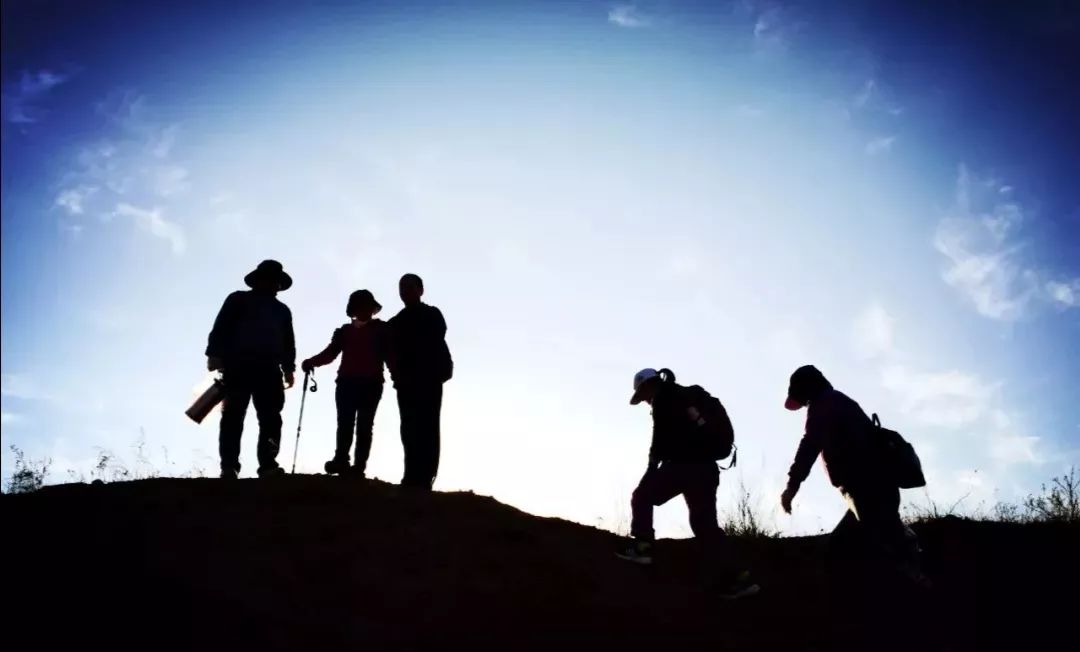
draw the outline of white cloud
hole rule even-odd
[[[865,148],[866,154],[873,156],[873,155],[884,154],[890,152],[897,139],[896,136],[882,136],[871,139],[867,144]]]
[[[1069,283],[1057,281],[1051,281],[1046,284],[1045,289],[1051,301],[1060,307],[1069,308],[1076,307],[1080,307],[1080,279],[1075,279]]]
[[[156,172],[156,176],[154,185],[156,193],[162,197],[167,197],[178,194],[185,191],[189,188],[187,169],[181,166],[174,165],[160,166]]]
[[[172,222],[167,221],[163,216],[162,209],[156,207],[152,209],[143,209],[124,203],[119,203],[113,212],[114,216],[131,218],[137,227],[153,236],[168,241],[174,254],[179,255],[183,254],[186,249],[186,238],[180,226]]]
[[[0,396],[24,400],[49,400],[50,396],[43,390],[33,378],[25,374],[11,373],[0,374]]]
[[[954,204],[949,213],[938,225],[933,240],[935,248],[949,259],[949,266],[942,272],[943,281],[961,292],[982,316],[1001,321],[1015,321],[1027,316],[1034,301],[1043,300],[1065,307],[1075,307],[1073,285],[1054,281],[1044,282],[1045,271],[1035,268],[1029,249],[1016,237],[1026,219],[1024,207],[1009,198],[1004,185],[992,178],[978,178],[961,165],[958,175]]]
[[[884,367],[881,372],[881,384],[896,395],[901,410],[922,424],[947,428],[958,428],[973,424],[987,415],[991,399],[997,390],[997,386],[985,383],[975,375],[955,370],[942,372],[927,372],[912,369],[905,365],[893,363]]]
[[[773,51],[782,52],[787,50],[793,38],[802,28],[802,22],[794,18],[791,10],[779,5],[765,5],[765,3],[752,3],[751,11],[755,14],[753,32],[755,47],[762,52]]]
[[[25,417],[20,414],[3,411],[0,414],[0,425],[9,426],[25,422]]]
[[[609,11],[608,16],[609,22],[623,28],[643,28],[651,26],[653,19],[642,12],[633,4],[621,4],[615,6]]]
[[[95,186],[81,185],[74,188],[66,189],[60,192],[55,202],[56,206],[63,208],[71,215],[82,215],[85,211],[84,205],[86,200],[99,189]]]
[[[853,331],[853,345],[857,354],[864,359],[873,359],[892,352],[893,346],[894,320],[880,304],[874,303],[868,307],[857,317]]]
[[[1041,463],[1043,459],[1035,449],[1041,438],[1034,436],[1026,436],[1010,434],[996,434],[991,437],[990,451],[992,458],[1000,464],[1009,465],[1024,463],[1035,464]]]
[[[44,110],[40,108],[39,104],[51,90],[69,80],[71,75],[43,69],[36,72],[22,71],[17,80],[5,84],[0,92],[0,103],[4,122],[25,125],[38,122],[44,115]]]
[[[857,93],[852,102],[856,108],[863,108],[868,104],[874,93],[878,83],[873,79],[868,79],[858,93]]]

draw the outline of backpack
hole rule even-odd
[[[727,412],[721,402],[699,386],[689,387],[690,404],[688,411],[690,418],[698,424],[698,431],[704,438],[704,448],[717,462],[731,456],[731,463],[724,470],[732,469],[737,463],[737,449],[734,443],[734,429]]]
[[[878,416],[875,412],[872,416],[874,440],[882,445],[883,460],[886,467],[898,487],[902,489],[918,488],[927,485],[922,469],[921,462],[913,446],[902,437],[898,432],[882,427]]]

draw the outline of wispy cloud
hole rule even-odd
[[[751,2],[746,5],[754,20],[752,29],[755,47],[759,52],[786,52],[795,37],[803,29],[803,22],[797,18],[792,9],[776,3],[766,2]]]
[[[891,151],[897,139],[897,136],[881,136],[871,139],[866,145],[865,150],[867,155],[873,156],[887,153]]]
[[[82,215],[85,211],[85,203],[88,198],[98,191],[98,187],[89,185],[79,185],[79,186],[61,191],[55,201],[55,205],[64,209],[71,215]]]
[[[1033,303],[1041,301],[1068,308],[1076,306],[1074,289],[1080,285],[1080,278],[1067,281],[1058,280],[1059,275],[1049,273],[1036,267],[1030,250],[1018,236],[1026,218],[1025,209],[1020,203],[1011,199],[1011,188],[992,178],[979,178],[962,165],[957,178],[954,204],[947,215],[938,225],[933,242],[936,249],[948,258],[949,264],[942,275],[944,281],[963,294],[981,315],[994,320],[1015,321],[1028,316]]]
[[[112,215],[131,219],[139,229],[157,238],[163,239],[169,243],[174,254],[181,255],[186,251],[186,239],[182,228],[178,225],[165,219],[161,208],[146,209],[140,208],[124,203],[119,203],[115,209]]]
[[[50,395],[42,389],[35,379],[28,375],[20,373],[5,373],[0,375],[0,396],[24,400],[50,400]]]
[[[6,411],[2,411],[0,414],[0,425],[9,426],[16,425],[24,422],[25,418],[23,415]]]
[[[985,417],[988,413],[991,399],[997,390],[997,386],[983,382],[978,376],[957,370],[941,371],[919,371],[902,364],[894,363],[884,367],[881,372],[881,385],[896,395],[901,409],[920,423],[930,426],[948,428],[958,428],[970,425]]]
[[[853,328],[852,341],[857,354],[864,359],[870,359],[877,358],[892,352],[893,348],[894,328],[894,320],[880,304],[875,302],[866,308],[857,318]]]
[[[652,26],[652,18],[644,13],[633,4],[620,4],[611,8],[608,14],[608,21],[613,24],[623,28],[643,28]]]
[[[34,72],[23,70],[17,79],[4,85],[0,95],[1,111],[5,122],[18,125],[26,125],[38,122],[45,116],[45,110],[39,105],[53,89],[69,80],[71,75],[46,69]]]

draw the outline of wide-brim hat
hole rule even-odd
[[[354,306],[361,305],[371,307],[373,316],[378,314],[382,310],[382,305],[374,298],[373,293],[366,289],[362,289],[354,292],[350,295],[347,305],[347,312],[351,317],[351,312]]]
[[[281,263],[274,260],[263,260],[257,267],[257,268],[245,276],[244,281],[249,287],[253,287],[258,280],[263,279],[271,279],[277,281],[279,291],[285,291],[291,287],[293,283],[292,278],[285,272]]]

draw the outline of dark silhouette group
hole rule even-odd
[[[405,462],[403,485],[430,491],[437,475],[440,455],[440,427],[443,384],[453,376],[453,361],[445,339],[446,324],[440,310],[423,302],[424,286],[421,277],[408,273],[400,279],[399,292],[405,307],[387,323],[375,317],[383,309],[369,290],[359,290],[349,295],[345,312],[351,321],[335,330],[326,349],[302,362],[306,385],[308,373],[341,357],[336,390],[337,425],[335,455],[323,467],[328,474],[365,477],[375,416],[383,394],[384,368],[388,368],[398,397]],[[258,476],[267,477],[284,474],[276,459],[280,449],[284,389],[294,386],[296,351],[291,312],[276,296],[292,286],[292,280],[278,261],[266,260],[243,279],[251,290],[234,292],[227,297],[214,324],[206,352],[209,370],[221,372],[225,389],[219,439],[222,479],[238,478],[240,441],[248,403],[254,402],[259,425]]]
[[[364,477],[371,445],[374,419],[383,394],[384,368],[388,368],[397,394],[405,462],[402,485],[430,491],[439,469],[442,386],[453,376],[453,361],[445,339],[446,323],[440,310],[423,302],[424,285],[419,275],[407,274],[400,279],[399,292],[404,308],[386,323],[377,318],[382,308],[368,289],[350,294],[345,311],[350,321],[333,332],[329,346],[300,365],[306,374],[341,357],[336,388],[337,425],[335,454],[323,467],[328,474]],[[901,520],[899,488],[924,485],[915,451],[897,434],[881,428],[855,401],[834,388],[819,370],[810,365],[798,368],[790,378],[785,407],[790,410],[808,409],[805,429],[781,497],[781,507],[790,514],[796,494],[819,456],[831,481],[845,499],[849,509],[832,534],[827,562],[832,570],[865,553],[886,560],[906,578],[923,587],[928,583],[919,569],[917,541]],[[653,432],[647,470],[632,495],[631,540],[617,552],[619,558],[645,566],[654,562],[653,509],[681,495],[687,504],[691,529],[701,547],[704,567],[719,596],[734,599],[756,594],[760,589],[748,570],[737,565],[727,535],[718,523],[716,501],[722,460],[735,464],[734,428],[723,404],[699,386],[681,386],[670,369],[646,369],[635,374],[631,404],[648,403],[652,408]],[[229,294],[213,326],[206,352],[209,370],[220,370],[226,390],[220,426],[221,478],[238,478],[241,431],[248,404],[254,402],[259,424],[258,475],[264,477],[285,473],[276,460],[280,448],[284,389],[294,384],[296,354],[291,312],[276,296],[293,284],[280,263],[267,259],[244,279],[250,290]]]

